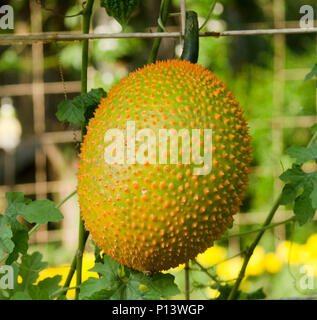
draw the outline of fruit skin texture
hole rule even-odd
[[[248,133],[248,127],[242,111],[231,92],[227,90],[225,84],[210,71],[200,65],[180,60],[169,60],[147,66],[132,73],[112,88],[107,97],[102,100],[89,124],[81,149],[78,177],[78,191],[82,217],[95,242],[107,254],[120,263],[137,270],[155,272],[169,269],[194,258],[208,248],[232,225],[233,215],[238,212],[246,190],[251,159],[250,137]],[[106,145],[104,138],[106,131],[113,128],[126,129],[127,121],[135,121],[137,129],[151,128],[158,135],[158,130],[163,128],[190,129],[212,128],[212,171],[207,175],[194,175],[192,169],[198,165],[192,164],[120,164],[108,165],[104,160],[104,152]]]

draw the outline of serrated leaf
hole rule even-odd
[[[57,118],[62,122],[68,122],[72,124],[82,124],[86,121],[84,116],[85,112],[85,108],[83,103],[77,100],[68,100],[61,102],[58,106],[58,110],[56,114]]]
[[[80,290],[79,299],[83,300],[88,299],[92,299],[92,297],[96,294],[101,292],[102,291],[108,291],[107,286],[107,282],[105,279],[101,278],[94,278],[90,277],[85,281],[81,284]]]
[[[24,193],[20,192],[8,192],[6,193],[6,197],[8,204],[5,213],[6,218],[9,222],[13,231],[20,230],[24,230],[25,226],[18,221],[17,218],[25,208],[27,204],[29,204],[32,200],[24,197]]]
[[[286,183],[292,183],[296,185],[300,184],[301,183],[305,180],[307,176],[305,172],[303,172],[300,166],[295,164],[293,164],[292,168],[285,171],[285,172],[280,175],[280,179]]]
[[[2,256],[4,251],[7,253],[11,253],[14,249],[14,243],[11,239],[13,235],[10,224],[7,223],[7,221],[3,215],[0,215],[0,259]]]
[[[61,275],[57,275],[53,277],[49,277],[44,279],[39,282],[38,282],[37,286],[43,291],[46,291],[48,295],[49,296],[50,296],[61,288],[59,284],[60,284],[62,280],[62,276]]]
[[[19,253],[24,254],[26,254],[28,249],[28,242],[29,238],[28,231],[25,229],[21,229],[23,230],[18,230],[14,232],[12,239],[15,245],[13,250],[10,254],[6,260],[6,264],[12,265],[11,264],[18,259],[19,255]]]
[[[312,144],[312,145],[306,148],[307,147],[301,147],[293,146],[286,151],[286,152],[291,158],[295,158],[296,160],[296,164],[302,164],[311,160],[317,160],[317,145]]]
[[[54,207],[54,203],[52,201],[48,200],[37,200],[32,202],[25,207],[21,213],[21,214],[28,222],[33,223],[45,224],[49,222],[57,222],[64,218],[63,217],[63,216],[58,209]]]
[[[28,287],[28,293],[30,296],[32,300],[49,300],[49,296],[47,291],[46,290],[42,290],[39,286],[35,285],[32,285]]]
[[[311,221],[314,216],[315,212],[315,210],[312,205],[312,202],[310,196],[313,190],[313,188],[311,187],[307,187],[301,195],[295,200],[294,211],[296,218],[296,219],[301,226],[310,221]]]
[[[280,202],[281,205],[285,205],[293,203],[293,202],[296,198],[298,193],[298,186],[294,186],[293,184],[286,184],[283,189],[282,192],[282,194]]]
[[[138,7],[139,1],[140,0],[101,0],[100,2],[100,6],[105,8],[106,10],[108,15],[113,17],[124,27],[126,26],[132,14],[136,9]]]
[[[88,121],[93,115],[93,113],[103,97],[106,97],[106,92],[101,88],[93,89],[89,92],[76,97],[74,99],[61,102],[58,106],[58,110],[56,115],[59,120],[63,122],[68,122],[74,124],[84,125],[88,123]]]
[[[104,263],[96,263],[95,267],[90,270],[99,273],[102,278],[90,278],[81,285],[80,296],[81,299],[103,299],[110,299],[114,300],[121,299],[125,300],[127,299],[131,300],[158,299],[176,295],[179,291],[174,281],[174,275],[158,273],[150,277],[143,274],[143,273],[124,268],[117,262],[112,260],[109,256],[104,255]]]
[[[19,266],[19,274],[22,278],[21,288],[23,292],[25,290],[37,280],[40,271],[47,267],[47,263],[42,261],[42,254],[38,252],[34,252],[34,253],[30,255],[26,255],[22,256],[21,263]]]
[[[110,289],[116,286],[120,280],[119,276],[118,275],[118,271],[120,267],[119,263],[113,260],[108,256],[104,254],[104,259],[103,263],[96,263],[94,267],[88,271],[96,272],[102,276],[102,279],[106,280],[105,281],[105,287],[109,289]]]
[[[317,77],[317,64],[315,64],[311,71],[306,75],[305,80],[306,81],[307,81],[315,77]]]
[[[178,288],[174,282],[175,278],[174,276],[170,274],[156,273],[152,276],[147,276],[142,273],[138,272],[132,272],[130,278],[129,282],[126,289],[126,299],[132,299],[136,298],[139,299],[154,300],[158,300],[161,298],[166,298],[172,296],[174,296],[180,292]],[[141,290],[140,287],[142,285],[146,286],[146,290]]]

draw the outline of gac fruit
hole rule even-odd
[[[227,89],[225,84],[210,71],[200,65],[180,60],[170,60],[150,65],[131,73],[112,88],[106,98],[102,99],[87,127],[87,132],[81,147],[78,177],[78,193],[82,217],[95,242],[107,254],[115,260],[131,268],[141,271],[155,272],[175,267],[192,259],[210,247],[233,224],[233,215],[239,211],[246,190],[251,159],[250,137],[248,133],[248,127],[242,111],[233,94]],[[197,175],[197,170],[204,151],[209,151],[212,156],[209,163]],[[183,136],[176,136],[183,128],[190,135],[199,128],[199,140],[192,139],[190,144]],[[182,161],[186,150],[177,148],[178,137],[184,139],[178,145],[186,146],[190,153],[190,161]],[[164,151],[164,144],[160,138],[164,129],[172,133]],[[201,145],[204,140],[204,129],[210,129],[212,133],[212,142]],[[128,137],[127,128],[132,124],[136,133]],[[194,146],[200,145],[198,156],[194,157]],[[177,161],[171,161],[171,155],[176,149]],[[159,161],[161,156],[168,162]],[[177,137],[172,143],[172,135]]]

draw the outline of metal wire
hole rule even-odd
[[[91,40],[98,39],[130,38],[145,38],[149,39],[154,38],[177,38],[182,37],[182,32],[161,32],[151,33],[147,32],[145,33],[105,33],[93,34],[55,33],[29,34],[30,35],[0,35],[0,45],[6,45],[23,43],[25,44],[37,42],[42,42],[75,41],[79,41],[87,39]],[[269,29],[247,30],[238,30],[218,32],[201,32],[199,37],[210,37],[239,36],[275,35],[282,34],[308,34],[317,33],[317,28],[287,28],[283,29]]]

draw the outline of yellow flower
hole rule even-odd
[[[307,258],[307,253],[304,245],[301,245],[296,243],[292,243],[289,241],[282,241],[278,246],[276,252],[277,258],[282,262],[288,263],[295,265],[300,264],[305,261],[306,256]]]
[[[69,270],[69,266],[60,266],[62,267],[48,268],[40,272],[38,280],[37,278],[37,283],[42,280],[49,277],[53,277],[57,275],[61,275],[62,277],[62,281],[61,279],[60,285],[64,283],[67,277]],[[87,271],[90,269],[94,266],[94,263],[95,259],[93,254],[89,253],[84,253],[83,257],[82,278],[82,282],[86,281],[89,277],[98,277],[98,273]],[[71,298],[74,297],[75,291],[74,289],[67,291],[67,297]],[[70,286],[71,287],[72,287],[76,286],[76,272],[75,272],[72,279]]]
[[[216,299],[220,294],[220,293],[217,289],[213,289],[209,287],[207,287],[206,290],[207,296],[211,299]]]
[[[254,251],[251,257],[247,267],[246,270],[246,275],[255,276],[262,274],[265,270],[264,265],[264,261],[265,253],[263,248],[259,246],[257,246]]]
[[[221,263],[217,266],[217,273],[221,279],[226,280],[231,280],[237,278],[237,277],[242,265],[242,261],[243,261],[241,257],[235,257],[235,258],[225,261]]]
[[[314,234],[310,236],[307,241],[305,247],[309,255],[309,259],[317,259],[317,234]]]
[[[280,270],[282,266],[282,265],[279,259],[277,258],[275,253],[269,253],[265,255],[264,260],[264,266],[267,272],[272,273],[278,273]]]
[[[227,255],[227,251],[225,248],[218,246],[214,246],[210,248],[209,248],[203,253],[198,255],[196,258],[199,263],[205,267],[209,267],[213,265],[217,264],[225,259]]]

